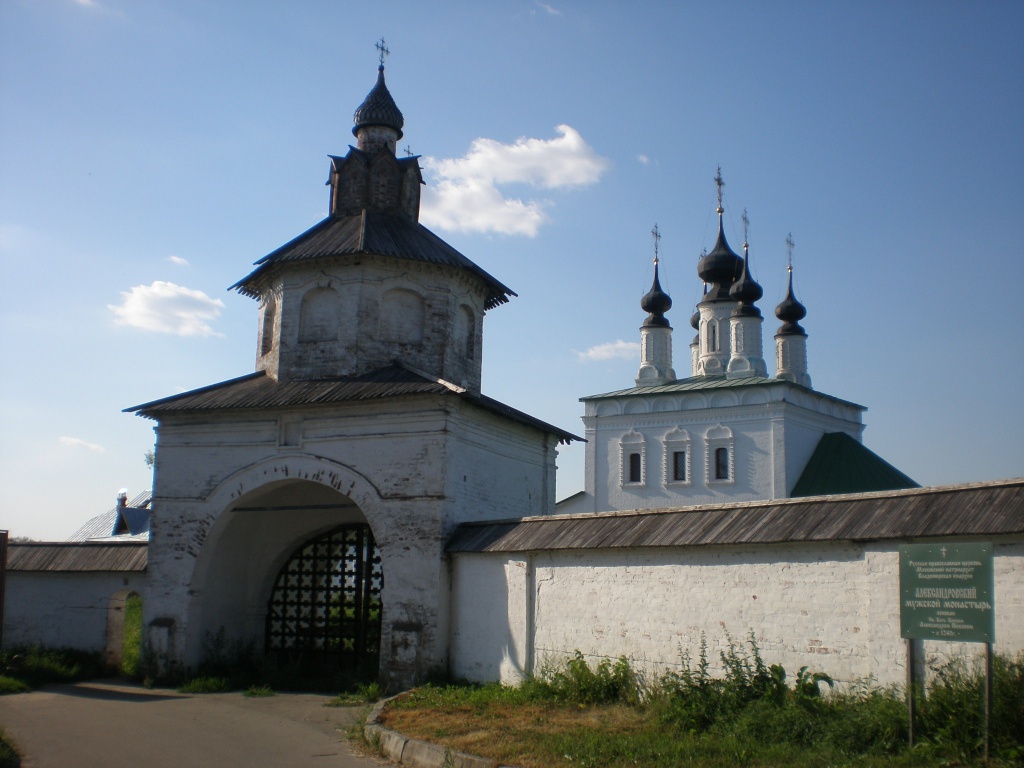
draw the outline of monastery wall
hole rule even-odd
[[[515,681],[579,650],[592,661],[623,656],[655,676],[679,666],[686,652],[695,668],[704,634],[712,675],[722,675],[720,656],[730,636],[740,651],[749,652],[748,637],[753,630],[765,662],[782,664],[792,678],[803,665],[846,683],[872,678],[879,685],[902,684],[905,679],[906,641],[900,638],[898,543],[834,544],[615,550],[563,550],[532,553],[462,553],[453,556],[451,662],[453,675],[475,680]],[[996,652],[1017,653],[1024,650],[1024,541],[1020,536],[995,540],[994,555],[996,620]],[[953,656],[979,654],[984,645],[925,641],[925,657],[940,662]]]
[[[6,587],[3,632],[4,648],[31,645],[39,645],[54,648],[69,647],[89,651],[102,651],[106,648],[108,616],[112,598],[131,592],[143,594],[146,573],[82,572],[25,572],[8,570],[6,576]]]

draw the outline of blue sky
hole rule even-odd
[[[726,232],[735,248],[742,242],[741,211],[748,210],[754,275],[763,286],[767,359],[785,286],[786,235],[793,233],[796,292],[806,307],[810,372],[816,389],[867,406],[865,444],[924,485],[966,482],[1024,475],[1024,329],[1024,46],[1024,5],[1016,2],[445,2],[226,2],[150,0],[8,0],[0,5],[0,257],[7,288],[0,310],[7,333],[0,390],[0,525],[19,535],[59,540],[111,505],[120,486],[134,496],[151,482],[142,454],[153,445],[152,423],[120,411],[125,407],[250,372],[255,362],[256,304],[226,290],[260,258],[326,216],[328,158],[352,144],[351,117],[377,75],[376,40],[388,41],[387,84],[406,118],[403,146],[422,156],[428,185],[423,222],[520,295],[484,321],[484,393],[571,431],[582,432],[580,396],[631,386],[638,367],[639,299],[651,284],[651,226],[661,228],[662,284],[674,299],[676,373],[688,374],[689,315],[701,291],[695,261],[715,240],[715,167],[725,178]],[[559,498],[582,488],[582,446],[559,455]]]

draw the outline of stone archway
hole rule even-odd
[[[354,523],[339,526],[312,538],[295,549],[279,572],[267,604],[265,648],[273,654],[336,666],[360,676],[375,675],[379,669],[383,605],[381,599],[383,580],[380,556],[369,525]]]
[[[222,511],[208,535],[191,584],[190,633],[195,663],[201,663],[214,641],[223,649],[247,649],[256,653],[285,651],[285,655],[302,662],[325,663],[340,671],[356,672],[374,679],[379,673],[379,662],[382,566],[368,518],[353,498],[330,486],[304,478],[275,479],[242,492]],[[325,625],[322,600],[343,598],[347,549],[337,531],[355,532],[371,545],[369,558],[377,576],[370,594],[374,603],[374,627],[360,626],[359,658],[335,652],[328,633],[320,633],[318,642],[310,642]],[[276,595],[294,608],[307,601],[312,612],[283,616],[292,621],[296,639],[290,646],[278,642],[284,630],[268,633],[268,609]],[[361,593],[358,607],[365,620],[365,601]],[[352,622],[347,622],[343,632],[353,631]],[[350,607],[353,612],[357,607],[353,598]],[[336,621],[330,629],[340,629]]]

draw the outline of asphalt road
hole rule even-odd
[[[365,714],[362,707],[325,708],[330,696],[313,694],[278,694],[272,697],[250,698],[238,693],[192,695],[125,684],[119,681],[95,681],[71,685],[52,685],[31,693],[0,696],[0,723],[23,755],[22,768],[231,768],[238,766],[257,768],[365,768],[387,764],[379,760],[355,754],[345,735],[350,726]]]

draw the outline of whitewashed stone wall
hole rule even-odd
[[[96,652],[103,651],[107,646],[107,630],[111,599],[129,592],[143,593],[145,573],[76,572],[31,572],[7,571],[6,578],[5,610],[2,641],[7,648],[25,645],[39,645],[56,648],[67,647]]]
[[[514,682],[579,650],[593,660],[625,656],[654,675],[679,666],[684,651],[696,662],[703,633],[713,674],[721,674],[719,652],[726,648],[729,636],[741,646],[753,630],[766,663],[781,663],[792,676],[804,664],[846,683],[870,678],[885,686],[905,681],[906,642],[900,638],[898,552],[897,543],[867,544],[836,543],[741,547],[714,547],[656,550],[570,550],[517,554],[460,554],[453,556],[453,622],[451,660],[453,674],[470,679]],[[996,652],[1016,653],[1024,650],[1024,540],[1020,536],[995,542]],[[925,655],[941,660],[955,655],[980,653],[983,645],[924,642]]]

